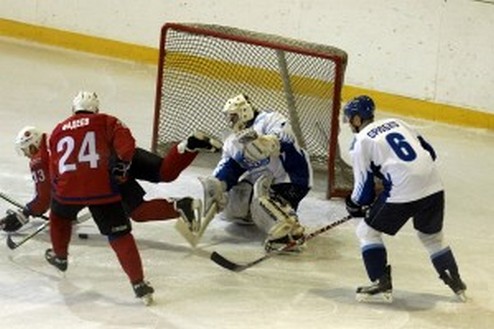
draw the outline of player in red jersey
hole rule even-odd
[[[0,219],[0,227],[7,232],[12,232],[16,231],[29,221],[30,216],[41,216],[48,210],[51,198],[51,191],[49,171],[49,154],[47,149],[46,136],[33,127],[28,126],[24,128],[19,132],[15,142],[18,153],[24,155],[30,159],[29,165],[33,181],[35,182],[35,194],[32,200],[27,203],[21,210],[7,210],[6,218]]]
[[[141,258],[131,231],[131,224],[122,204],[118,183],[125,180],[135,149],[135,141],[130,130],[115,117],[107,114],[99,113],[99,100],[95,93],[82,91],[74,98],[71,116],[57,125],[52,132],[49,139],[50,161],[50,174],[52,182],[52,193],[50,217],[50,233],[52,248],[45,251],[45,258],[49,263],[62,271],[66,271],[68,264],[67,259],[72,227],[71,221],[75,220],[79,211],[84,208],[88,208],[101,234],[107,236],[111,247],[116,254],[122,268],[128,276],[137,298],[141,298],[147,304],[151,303],[154,290],[144,278]]]
[[[179,176],[182,171],[190,165],[200,151],[211,152],[218,152],[222,146],[221,142],[202,132],[196,131],[181,142],[173,146],[163,158],[141,148],[136,148],[129,170],[127,180],[118,186],[122,197],[122,201],[125,209],[133,221],[142,222],[164,220],[180,218],[188,224],[197,218],[193,213],[200,201],[187,197],[173,200],[163,199],[144,200],[145,191],[136,179],[145,180],[151,182],[172,182]],[[28,222],[31,216],[37,217],[41,216],[49,209],[51,197],[51,189],[50,176],[48,168],[49,156],[46,140],[46,135],[33,126],[28,126],[21,129],[15,140],[15,145],[18,152],[30,159],[30,168],[32,177],[35,184],[35,196],[20,210],[7,210],[6,216],[0,220],[0,228],[7,232],[15,232]]]

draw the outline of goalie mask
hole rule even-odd
[[[246,128],[249,121],[251,121],[254,117],[254,109],[247,96],[242,94],[241,94],[229,99],[228,99],[222,111],[226,116],[227,124],[234,132],[238,132]]]
[[[80,111],[84,111],[94,113],[98,113],[99,109],[99,100],[97,94],[93,92],[80,91],[73,100],[72,108],[73,114]]]
[[[21,155],[23,154],[28,157],[31,157],[33,153],[34,153],[39,149],[42,138],[42,134],[37,128],[30,126],[26,126],[20,130],[16,137],[15,142],[15,146],[17,153]]]

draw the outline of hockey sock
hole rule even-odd
[[[452,274],[458,275],[458,269],[456,261],[450,248],[448,246],[442,250],[432,255],[431,256],[431,260],[437,272],[440,276],[447,270]]]
[[[132,233],[128,233],[124,235],[114,238],[110,238],[110,244],[112,248],[116,254],[120,264],[123,270],[124,270],[132,284],[138,283],[142,281],[144,277],[143,273],[142,262],[134,239]]]
[[[161,182],[171,182],[175,180],[180,174],[183,170],[189,166],[196,157],[198,153],[196,152],[184,152],[183,154],[179,153],[176,144],[169,151],[164,158],[161,165],[160,172]]]
[[[382,277],[385,272],[386,267],[387,263],[387,252],[384,245],[370,245],[362,248],[362,255],[365,266],[369,279],[373,282]]]
[[[131,212],[130,216],[134,221],[139,222],[153,221],[174,219],[181,215],[174,209],[173,203],[168,201],[164,199],[153,199],[155,200],[145,201],[138,206],[138,207]]]
[[[53,250],[56,256],[63,258],[66,258],[68,254],[68,247],[70,242],[72,230],[72,225],[71,220],[64,218],[60,217],[56,214],[52,212],[50,216],[50,236],[52,243]]]

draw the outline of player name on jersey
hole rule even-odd
[[[398,122],[394,121],[390,121],[370,130],[367,134],[370,138],[374,138],[381,133],[391,130],[400,126]]]
[[[68,130],[72,130],[81,127],[89,125],[90,121],[90,119],[88,118],[79,118],[81,119],[76,119],[68,122],[63,125],[62,129],[63,131]]]

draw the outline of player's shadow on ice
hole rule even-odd
[[[383,308],[413,312],[419,312],[434,309],[438,303],[458,303],[459,301],[453,296],[446,294],[442,295],[393,289],[393,299],[392,303],[376,302],[359,302],[355,300],[355,287],[346,287],[344,288],[330,288],[326,289],[320,288],[310,290],[310,293],[319,297],[336,303],[354,305],[359,307],[374,308]]]

